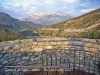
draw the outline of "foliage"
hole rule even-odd
[[[90,39],[100,39],[100,31],[94,31],[90,33],[89,36]]]
[[[29,36],[40,36],[36,33],[33,32],[35,31],[29,30],[24,30],[26,31],[21,31],[20,34],[26,37]]]
[[[100,60],[97,65],[96,63],[96,65],[98,70],[100,70]]]
[[[20,35],[17,31],[4,29],[0,28],[0,41],[5,41],[18,39],[23,39],[24,37]]]

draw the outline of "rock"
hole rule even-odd
[[[56,45],[56,42],[50,42],[50,45]]]
[[[33,42],[33,45],[37,45],[38,43],[37,42]]]
[[[21,61],[17,63],[21,65],[26,63],[26,61]]]
[[[39,59],[41,58],[38,57],[34,58],[34,60],[41,60]]]
[[[4,50],[5,49],[0,48],[0,52]]]
[[[17,53],[19,54],[16,56],[21,57],[21,53]]]
[[[9,72],[5,73],[5,75],[11,75],[11,74],[10,70]]]
[[[50,44],[51,43],[47,42],[44,44],[49,46]]]
[[[26,60],[24,59],[29,59],[29,56],[25,56],[27,57],[23,57],[20,59]]]
[[[30,58],[31,61],[34,61],[34,58]]]
[[[8,50],[10,46],[6,46],[5,48],[4,46],[4,50]]]
[[[31,53],[26,54],[29,56],[30,56],[34,55]]]
[[[1,63],[3,64],[7,64],[8,62],[9,61],[5,60]]]
[[[0,58],[4,57],[3,56],[3,54],[0,54]]]
[[[28,64],[33,66],[34,63],[35,65],[35,62],[33,60],[32,62],[28,62]]]
[[[15,44],[14,49],[20,49],[21,48],[20,45],[16,45]]]
[[[33,49],[35,50],[34,51],[36,52],[40,52],[44,49],[40,48],[37,47]]]
[[[12,54],[13,57],[21,57],[21,53],[17,51],[14,51]]]
[[[6,53],[6,51],[4,50],[0,52],[1,53]]]
[[[57,42],[57,45],[62,45],[62,42]]]
[[[24,49],[22,48],[19,50],[24,51]]]
[[[0,62],[2,62],[6,59],[3,58],[1,60],[0,58]]]
[[[15,58],[17,59],[13,62],[18,62],[22,60],[19,58]]]
[[[39,42],[38,45],[44,45],[46,43],[42,42]]]
[[[16,60],[14,59],[16,58],[11,58],[13,59],[11,59],[7,60],[11,62]]]
[[[31,47],[30,46],[28,47],[23,47],[23,51],[30,51]]]
[[[47,49],[52,49],[54,47],[52,46],[47,46]]]
[[[68,42],[62,42],[62,45],[69,46],[72,44]]]

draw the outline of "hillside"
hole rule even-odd
[[[98,9],[93,11],[92,11],[88,13],[82,15],[78,17],[71,19],[67,21],[66,21],[56,24],[44,27],[43,27],[39,33],[41,34],[39,35],[46,36],[57,36],[72,37],[77,37],[92,38],[100,38],[100,9]]]
[[[70,20],[66,21],[56,24],[49,26],[47,27],[54,28],[58,28],[63,30],[66,29],[81,29],[82,28],[83,29],[94,25],[100,23],[100,9],[98,9],[93,11],[92,11],[88,13],[84,14],[81,16],[74,18]],[[100,29],[100,24],[98,26]]]
[[[31,29],[23,31],[20,31],[20,33],[21,35],[27,38],[28,37],[30,37],[39,36],[35,30]]]
[[[23,39],[24,37],[22,35],[21,36],[19,32],[13,30],[9,30],[0,28],[0,42],[3,41],[13,40],[18,39]]]
[[[32,22],[25,21],[21,21],[17,19],[11,17],[7,14],[2,12],[0,12],[0,28],[10,29],[15,30],[22,30],[30,28],[35,28],[42,27],[42,25],[32,23]]]
[[[75,17],[75,16],[71,14],[67,14],[59,12],[39,12],[41,13],[36,13],[25,17],[20,20],[25,21],[30,21],[37,24],[48,25],[55,24],[63,21],[68,20],[74,17]]]

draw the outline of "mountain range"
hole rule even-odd
[[[100,39],[100,8],[98,9],[97,9],[93,11],[86,13],[78,17],[76,17],[72,19],[62,22],[48,26],[42,28],[40,33],[43,37],[44,35],[47,36],[61,36],[72,37],[70,36],[79,37],[88,37],[93,36],[97,38],[97,35]]]
[[[5,13],[1,12],[0,13],[0,28],[2,28],[14,30],[23,30],[31,28],[35,28],[42,27],[42,25],[33,23],[31,22],[25,21],[21,21],[12,17]]]
[[[68,20],[75,17],[75,15],[62,13],[60,12],[39,12],[41,13],[36,13],[25,17],[20,20],[23,21],[30,21],[37,24],[48,25],[50,25],[58,23],[63,21]]]
[[[45,26],[43,27],[41,26],[43,25],[32,23],[33,21],[32,16],[29,16],[32,22],[27,21],[29,20],[25,21],[20,20],[10,17],[8,14],[0,12],[0,28],[15,30],[23,30],[31,28],[32,30],[30,31],[31,30],[23,32],[20,33],[25,35],[23,36],[27,36],[26,33],[32,35],[48,36],[59,36],[64,37],[62,36],[69,37],[85,37],[85,38],[89,37],[92,38],[90,37],[95,38],[100,38],[100,7],[99,9],[92,11],[88,13],[86,13],[78,17],[73,18],[59,23],[47,26]],[[43,21],[45,16],[46,16],[48,17],[44,20],[46,21],[45,23],[47,23],[47,21],[51,21],[49,18],[52,16],[50,15],[51,13],[44,13],[46,14],[41,13],[39,14],[34,14],[36,15],[34,19],[38,20],[40,19],[40,21],[38,23],[41,21],[42,23]],[[54,16],[57,17],[59,15],[64,17],[65,16],[67,15],[65,14],[59,13],[52,13],[53,16],[55,15],[53,14],[57,14]],[[36,28],[38,28],[38,29],[34,29],[36,30],[33,29]],[[43,28],[40,28],[37,27],[41,27]],[[53,17],[54,20],[55,22],[55,20]],[[44,18],[43,16],[44,14]],[[48,24],[44,24],[46,25]],[[2,31],[4,31],[3,29]]]
[[[51,28],[68,29],[70,28],[70,29],[80,29],[80,28],[86,28],[91,26],[97,26],[98,25],[98,26],[100,25],[99,23],[100,23],[100,8],[96,10],[92,11],[88,13],[84,14],[78,17],[75,17],[76,18],[70,19],[70,20],[59,23],[47,27],[51,27]],[[98,24],[99,24],[99,25]]]

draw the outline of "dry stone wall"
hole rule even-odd
[[[41,56],[42,58],[41,54],[42,52],[50,49],[54,49],[55,51],[56,52],[57,52],[56,49],[65,49],[62,52],[62,56],[63,54],[61,62],[63,62],[63,60],[68,58],[69,57],[72,63],[73,61],[74,63],[73,58],[74,58],[73,54],[69,55],[71,49],[72,53],[73,53],[74,50],[76,50],[76,59],[75,57],[76,64],[79,64],[78,60],[79,61],[78,57],[79,59],[78,52],[79,54],[79,50],[84,51],[82,52],[81,53],[80,59],[83,60],[84,58],[83,52],[86,51],[91,51],[92,48],[94,50],[95,48],[100,51],[100,45],[98,44],[94,44],[81,42],[73,41],[57,41],[59,42],[55,41],[43,41],[45,42],[41,41],[43,42],[37,42],[25,43],[14,45],[5,46],[0,48],[0,62],[5,65],[14,66],[12,65],[17,66],[37,66],[42,65],[42,61]],[[58,58],[57,56],[58,60],[60,57],[59,58],[60,53],[59,52],[55,54],[58,54]],[[54,56],[56,55],[53,55],[53,59],[55,63],[55,58]],[[86,57],[88,61],[88,53],[85,55],[87,55]],[[85,70],[86,69],[89,67],[87,67],[88,63],[86,66]],[[84,66],[83,65],[82,63],[80,67]],[[46,65],[46,62],[44,62],[44,65]],[[95,58],[99,60],[100,58]],[[7,75],[11,75],[9,74],[7,73]],[[43,56],[44,58],[46,57],[44,56]],[[85,59],[84,63],[86,61]],[[93,63],[93,61],[90,62]],[[92,67],[91,70],[93,70]],[[48,59],[49,61],[49,56]],[[59,62],[58,65],[60,64]],[[54,63],[53,65],[55,65]],[[65,50],[67,51],[64,51]]]
[[[94,42],[98,43],[96,42],[100,43],[100,39],[94,39],[80,38],[73,38],[59,37],[47,37],[43,36],[45,37],[40,37],[29,39],[16,40],[10,41],[6,41],[0,42],[0,46],[2,46],[10,44],[17,44],[30,42],[39,41],[52,41],[50,40],[55,41],[57,40],[62,41],[62,40],[65,41],[67,40],[72,41],[70,40],[74,41],[72,40],[77,41],[81,41],[90,42]]]

